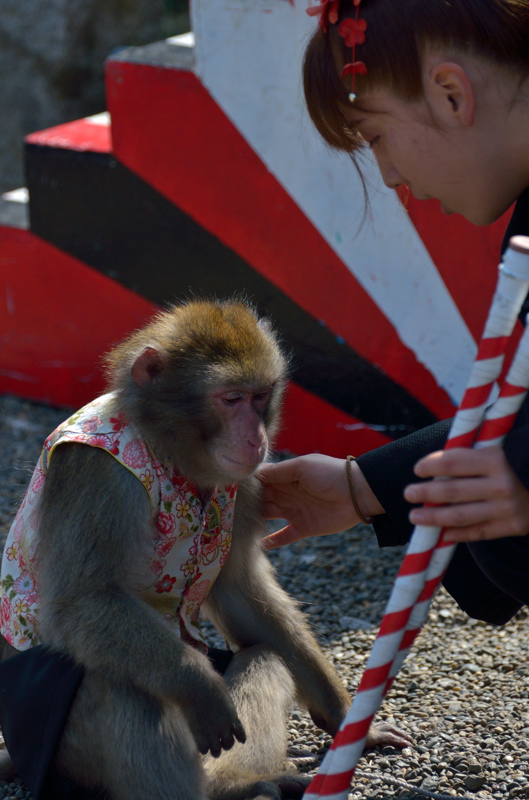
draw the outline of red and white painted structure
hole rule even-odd
[[[444,217],[434,200],[419,204],[410,196],[405,210],[397,194],[383,185],[368,152],[365,157],[370,203],[366,219],[362,185],[347,156],[330,152],[312,128],[302,99],[300,69],[303,47],[315,24],[305,11],[312,0],[192,0],[192,35],[118,53],[106,63],[108,113],[30,135],[26,141],[30,227],[10,212],[14,200],[5,198],[0,209],[0,376],[0,391],[77,407],[102,389],[99,356],[115,341],[144,322],[159,305],[195,294],[246,293],[262,311],[270,313],[293,355],[293,371],[279,446],[296,452],[359,453],[453,412],[462,395],[494,286],[496,265],[505,220],[487,229],[473,227],[457,216]],[[478,269],[480,293],[475,290]]]

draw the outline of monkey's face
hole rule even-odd
[[[268,449],[268,438],[264,421],[273,392],[273,387],[250,388],[246,387],[221,387],[213,390],[209,398],[211,411],[219,424],[216,433],[211,438],[208,444],[209,453],[223,473],[232,480],[238,480],[246,477],[253,473],[266,457]]]

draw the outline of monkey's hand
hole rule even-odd
[[[307,709],[315,725],[320,729],[325,731],[334,737],[338,730],[347,710],[343,711],[327,713],[327,710],[323,713],[310,708]]]
[[[400,749],[415,745],[414,739],[404,731],[388,723],[373,723],[370,727],[365,744],[365,749],[369,749],[378,746],[389,746]]]
[[[223,678],[215,672],[204,656],[192,650],[192,657],[187,659],[187,668],[183,668],[179,682],[181,689],[178,693],[178,703],[185,716],[200,753],[206,755],[209,751],[214,758],[220,756],[222,750],[230,750],[236,739],[243,744],[247,737]]]
[[[388,723],[373,723],[370,727],[365,744],[365,749],[370,749],[379,746],[390,746],[401,749],[415,745],[413,738],[404,731]],[[320,728],[335,736],[348,709],[343,709],[337,714],[333,713],[323,715],[309,708],[309,712],[315,724]]]

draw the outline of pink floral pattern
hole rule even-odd
[[[176,527],[176,520],[174,515],[166,512],[161,512],[157,515],[156,522],[156,527],[162,537],[168,536],[175,531]]]
[[[140,469],[145,467],[149,463],[150,459],[148,450],[144,442],[140,438],[136,438],[128,443],[123,450],[122,459],[124,464],[134,469]]]
[[[173,586],[176,581],[176,578],[166,574],[162,579],[158,580],[155,584],[156,590],[158,593],[169,592],[172,590]]]
[[[81,430],[82,428],[83,433],[93,433],[102,425],[102,421],[99,417],[95,416],[93,418],[89,419],[82,423]]]
[[[158,461],[122,413],[116,412],[114,395],[110,394],[99,398],[71,416],[48,437],[24,499],[10,530],[3,556],[1,577],[0,630],[8,642],[17,649],[23,650],[40,643],[38,631],[38,566],[35,555],[39,510],[38,502],[45,482],[49,461],[55,447],[63,442],[76,442],[105,449],[138,478],[149,496],[153,527],[153,548],[148,570],[153,580],[141,592],[142,598],[156,606],[156,598],[163,594],[171,610],[164,604],[164,615],[179,636],[198,647],[205,648],[198,620],[199,610],[230,551],[237,484],[216,488],[209,502],[202,506],[196,488],[169,463]]]

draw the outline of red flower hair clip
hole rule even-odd
[[[339,5],[340,0],[321,0],[319,6],[314,6],[307,9],[307,13],[311,16],[321,15],[319,21],[318,26],[327,34],[329,24],[334,24],[338,21]]]
[[[346,46],[352,47],[352,61],[344,66],[341,75],[342,77],[349,74],[352,76],[352,87],[349,96],[349,100],[352,104],[356,100],[355,85],[355,74],[367,74],[367,69],[365,63],[361,61],[356,61],[355,57],[356,45],[360,45],[364,43],[366,38],[365,32],[367,28],[367,22],[363,19],[359,17],[359,9],[361,0],[352,0],[355,7],[355,17],[343,19],[338,28],[339,35],[344,39]]]
[[[363,44],[366,38],[365,33],[367,27],[367,23],[364,19],[350,18],[345,18],[339,25],[338,31],[341,37],[344,38],[346,46],[353,48],[357,44]]]
[[[361,61],[356,61],[356,46],[364,43],[366,38],[367,21],[359,17],[359,9],[361,0],[352,0],[355,8],[355,16],[343,19],[339,25],[338,30],[339,35],[344,39],[346,46],[352,48],[352,60],[343,67],[341,76],[352,75],[352,85],[349,97],[350,102],[354,102],[356,98],[355,87],[355,74],[367,74],[367,69],[365,63]],[[329,24],[337,24],[339,16],[339,6],[340,0],[320,0],[320,5],[307,8],[307,13],[311,16],[320,15],[319,26],[327,34]]]

